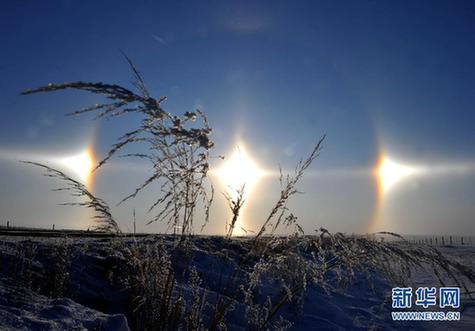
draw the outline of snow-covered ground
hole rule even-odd
[[[108,315],[79,304],[68,298],[51,299],[27,289],[21,288],[8,281],[0,280],[0,330],[4,331],[11,330],[91,330],[118,331],[125,331],[129,330],[125,316],[121,314]]]
[[[132,324],[124,317],[130,315],[130,298],[114,277],[114,273],[121,265],[123,257],[114,247],[118,244],[130,244],[133,239],[48,239],[0,237],[0,263],[1,267],[0,282],[0,330],[128,330]],[[372,287],[362,274],[356,274],[356,278],[347,288],[327,294],[318,286],[310,284],[305,294],[302,305],[288,305],[282,311],[283,317],[293,323],[291,330],[366,330],[370,329],[399,330],[475,330],[475,302],[464,295],[461,306],[457,311],[461,311],[461,321],[451,322],[398,322],[391,319],[391,287],[403,284],[391,284],[377,275],[373,275]],[[201,237],[194,241],[193,262],[202,280],[202,286],[210,303],[215,302],[220,290],[219,281],[229,268],[222,263],[222,249],[232,250],[234,255],[240,255],[240,242],[222,247],[222,239]],[[38,281],[46,283],[53,274],[52,269],[56,268],[48,258],[49,255],[58,255],[59,247],[66,247],[67,251],[65,263],[67,271],[67,284],[59,297],[53,299],[37,293]],[[449,247],[438,247],[446,255],[467,265],[474,270],[475,266],[475,246]],[[229,330],[246,330],[245,303],[237,301],[233,310],[227,316]],[[18,260],[18,255],[35,260],[28,266],[32,280],[28,289],[20,286],[25,284],[24,280],[12,278],[12,270],[17,270],[13,264],[25,263]],[[407,285],[414,287],[425,286],[441,286],[433,274],[414,269]],[[187,295],[191,288],[177,277],[177,288]],[[203,320],[210,316],[210,309],[203,309]],[[449,279],[444,279],[447,285],[458,285]],[[33,252],[18,247],[33,247]],[[144,238],[144,242],[156,240]],[[473,285],[468,290],[475,292]]]

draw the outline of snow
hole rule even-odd
[[[117,282],[110,278],[110,272],[121,265],[123,257],[113,246],[121,240],[120,245],[131,245],[133,239],[71,239],[69,243],[73,246],[74,256],[71,261],[70,270],[70,282],[67,292],[68,298],[51,299],[29,290],[20,288],[10,280],[0,274],[0,330],[89,330],[99,328],[103,330],[129,330],[126,316],[130,311],[127,305],[130,299]],[[462,296],[461,313],[461,321],[453,322],[400,322],[391,320],[391,288],[401,284],[391,284],[374,273],[372,288],[362,274],[356,274],[355,281],[346,287],[328,294],[316,285],[309,285],[303,300],[303,306],[289,305],[282,310],[283,317],[294,323],[291,330],[364,330],[373,329],[396,330],[475,330],[475,302],[466,296]],[[238,240],[223,247],[223,239],[215,237],[196,237],[193,243],[193,264],[201,277],[208,301],[212,304],[221,293],[220,281],[232,272],[232,261],[223,262],[223,253],[227,250],[227,256],[239,256],[243,249]],[[438,248],[449,257],[475,269],[475,246],[447,246]],[[246,307],[242,301],[236,300],[235,309],[228,314],[228,330],[246,330],[245,312]],[[408,280],[408,286],[416,287],[423,286],[440,286],[436,277],[419,269],[413,270],[413,277]],[[0,251],[4,258],[0,254],[0,263],[4,271],[7,257],[12,255],[12,249],[22,243],[24,238],[0,237]],[[58,239],[42,239],[33,239],[37,251],[46,254],[58,243]],[[181,264],[177,262],[175,266],[177,278],[177,287],[186,297],[190,295],[191,290],[188,284],[180,283]],[[271,282],[263,282],[259,290],[261,294],[273,292]],[[48,268],[46,262],[39,262],[37,267],[40,273]],[[142,243],[148,243],[158,240],[152,237],[140,239]],[[209,318],[211,311],[207,308],[202,316],[205,321]],[[443,279],[447,286],[456,285],[449,279]],[[163,236],[166,245],[171,246],[171,239]],[[475,292],[475,286],[468,289]]]
[[[9,282],[0,281],[0,330],[68,330],[93,330],[116,331],[128,331],[129,329],[125,316],[121,314],[108,315],[81,305],[68,298],[50,299],[26,289],[17,287]]]

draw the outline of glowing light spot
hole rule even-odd
[[[238,190],[245,186],[245,194],[248,195],[258,182],[265,174],[265,173],[247,153],[241,145],[225,162],[222,167],[214,171],[220,178],[227,187],[231,196],[234,197]]]
[[[397,183],[411,175],[413,175],[416,171],[416,169],[412,167],[398,163],[390,159],[385,156],[383,156],[377,170],[378,179],[383,193],[387,192],[397,184]]]
[[[225,186],[227,193],[232,200],[236,201],[242,188],[244,187],[244,192],[243,197],[246,201],[250,201],[248,198],[260,179],[268,173],[261,169],[258,165],[248,154],[241,143],[238,148],[228,159],[227,157],[222,167],[221,167],[212,171],[211,173],[217,175]],[[246,202],[241,210],[237,221],[234,227],[233,235],[241,235],[245,234],[243,220],[244,208],[245,210],[249,202]],[[247,231],[250,228],[246,228]]]
[[[70,170],[82,181],[87,183],[87,182],[91,175],[94,165],[94,159],[91,150],[86,150],[80,154],[60,159],[61,166],[62,165]]]

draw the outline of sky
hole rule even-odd
[[[307,234],[321,227],[334,231],[363,233],[382,230],[408,234],[475,234],[475,93],[475,3],[468,1],[301,1],[243,2],[221,1],[85,1],[4,1],[0,6],[0,224],[45,227],[85,228],[91,224],[90,213],[79,208],[56,205],[71,199],[60,192],[51,192],[59,184],[42,176],[40,171],[17,160],[50,161],[78,154],[90,145],[99,159],[119,136],[133,127],[135,119],[94,121],[92,116],[68,117],[63,114],[100,102],[101,98],[81,92],[67,92],[20,96],[22,90],[48,84],[82,80],[115,83],[130,87],[132,75],[121,52],[126,53],[135,63],[153,96],[168,96],[164,109],[176,115],[199,107],[209,117],[215,146],[211,155],[232,155],[238,144],[259,167],[273,173],[281,166],[284,171],[291,171],[300,158],[306,156],[321,136],[326,135],[322,151],[299,186],[301,192],[289,205]],[[127,231],[132,228],[132,210],[136,208],[138,231],[161,232],[167,228],[164,224],[144,225],[152,217],[145,211],[159,191],[152,188],[136,199],[120,206],[115,205],[148,176],[143,164],[116,159],[94,174],[94,193],[108,202],[123,229]],[[262,177],[247,197],[243,225],[255,231],[262,223],[279,195],[279,183],[276,175]],[[383,156],[413,171],[384,193],[374,172]],[[228,214],[222,193],[227,185],[211,175],[217,194],[206,233],[222,234]],[[211,169],[220,168],[223,161],[214,156]]]

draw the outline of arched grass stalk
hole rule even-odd
[[[140,74],[130,59],[125,55],[135,78],[133,84],[137,92],[115,84],[84,82],[80,81],[60,84],[52,84],[24,91],[23,95],[45,92],[61,91],[70,89],[84,91],[105,97],[107,101],[75,111],[69,115],[82,115],[88,113],[96,113],[95,118],[114,118],[127,115],[138,115],[141,119],[139,127],[122,135],[110,149],[106,156],[98,163],[94,171],[104,165],[121,150],[131,145],[141,144],[147,151],[146,153],[128,153],[122,156],[151,160],[153,174],[120,202],[121,203],[135,197],[144,189],[153,183],[158,183],[160,193],[147,212],[158,210],[148,223],[159,221],[166,221],[170,229],[181,228],[181,235],[192,234],[196,205],[203,204],[205,211],[204,225],[208,222],[213,190],[207,180],[209,153],[214,144],[209,137],[212,130],[205,115],[200,110],[186,111],[182,116],[172,115],[161,108],[166,97],[153,98],[146,87]]]
[[[44,169],[45,171],[44,175],[48,177],[57,178],[66,183],[67,185],[53,190],[56,191],[68,191],[75,197],[85,198],[84,201],[78,202],[73,202],[61,203],[61,205],[74,206],[80,206],[93,209],[96,215],[92,217],[96,223],[95,230],[114,233],[121,233],[120,227],[111,214],[110,208],[104,200],[95,196],[87,189],[85,185],[70,177],[63,172],[40,163],[27,161],[22,161],[23,163],[33,165]]]

